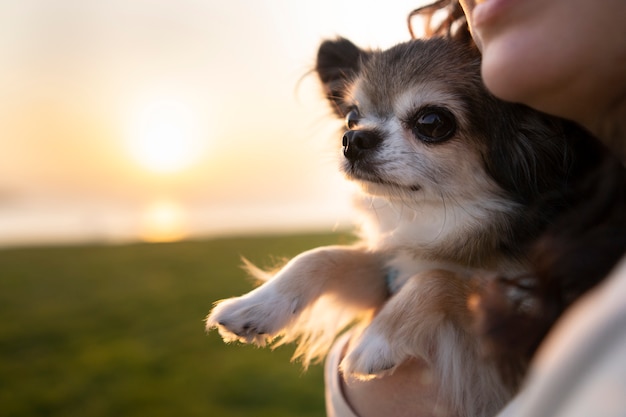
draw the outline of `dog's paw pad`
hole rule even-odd
[[[264,321],[265,315],[261,305],[254,303],[250,303],[245,297],[240,297],[221,301],[216,306],[208,317],[206,323],[207,330],[217,328],[223,339],[228,342],[234,341],[238,341],[246,343],[265,344],[268,335],[272,330]]]
[[[208,317],[206,323],[207,330],[217,328],[225,342],[238,341],[245,343],[253,343],[262,346],[279,334],[294,317],[293,311],[297,302],[288,303],[284,298],[276,299],[267,293],[257,293],[225,300],[218,303]]]

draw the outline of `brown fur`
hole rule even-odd
[[[485,284],[476,288],[474,310],[478,330],[491,356],[499,362],[501,373],[506,379],[519,381],[524,374],[520,367],[511,364],[527,363],[552,327],[567,308],[606,277],[626,253],[626,173],[624,166],[626,155],[626,134],[612,125],[601,126],[602,139],[614,155],[603,151],[595,164],[590,164],[573,178],[560,218],[552,223],[547,230],[529,249],[530,271],[523,275],[503,274],[495,280],[484,280]],[[443,35],[471,40],[464,13],[457,0],[439,0],[410,12],[408,21],[410,33],[412,19],[422,16],[426,23],[426,36]],[[575,143],[578,133],[567,133],[570,142]],[[512,291],[522,294],[513,300],[508,295]],[[444,18],[432,19],[435,13],[443,14]]]
[[[472,417],[494,414],[514,394],[520,363],[505,360],[514,374],[508,385],[499,378],[497,362],[486,360],[482,343],[473,333],[472,314],[466,305],[474,283],[474,268],[518,275],[529,272],[528,247],[570,204],[571,185],[603,159],[604,151],[583,131],[559,119],[552,118],[519,105],[501,102],[486,91],[479,76],[480,54],[466,40],[439,38],[401,44],[385,51],[364,51],[344,39],[324,42],[319,49],[316,70],[336,116],[349,117],[347,133],[343,136],[344,156],[340,166],[347,177],[363,187],[361,212],[365,218],[361,241],[353,246],[332,246],[313,249],[295,257],[259,287],[245,295],[218,302],[207,319],[207,329],[217,328],[225,340],[259,344],[298,341],[297,353],[306,363],[324,356],[339,333],[355,322],[359,324],[340,367],[347,376],[365,379],[384,376],[413,356],[422,359],[430,369],[447,415]],[[451,134],[434,138],[420,131],[423,112],[448,119]]]

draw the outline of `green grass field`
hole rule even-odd
[[[260,266],[271,266],[277,261],[313,247],[350,240],[348,235],[321,235],[221,239],[163,244],[37,248],[0,250],[0,416],[152,416],[272,416],[324,416],[322,367],[317,365],[304,372],[300,364],[290,362],[293,346],[270,350],[235,344],[225,345],[216,332],[205,333],[203,320],[215,300],[247,292],[253,286],[240,268],[240,257],[244,256]]]

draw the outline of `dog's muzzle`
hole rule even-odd
[[[368,152],[376,148],[381,142],[381,135],[375,131],[365,130],[349,130],[344,135],[342,141],[343,149],[343,153],[346,158],[353,161],[363,158]]]

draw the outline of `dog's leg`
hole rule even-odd
[[[300,254],[289,262],[271,279],[244,296],[219,301],[207,319],[207,329],[217,327],[225,341],[238,341],[263,345],[266,341],[280,334],[298,320],[299,315],[321,297],[326,295],[340,299],[336,304],[342,308],[346,305],[361,309],[370,309],[381,305],[387,296],[382,271],[384,261],[381,255],[358,247],[331,246],[319,248]],[[317,317],[310,317],[308,321],[314,321]]]
[[[439,386],[440,395],[450,409],[463,416],[488,415],[483,412],[495,412],[508,398],[509,393],[500,382],[494,365],[482,360],[479,340],[472,332],[472,323],[467,303],[472,284],[469,278],[445,270],[433,270],[420,273],[408,280],[400,291],[389,300],[370,324],[352,345],[341,366],[346,375],[364,379],[381,376],[391,372],[398,365],[410,357],[418,357],[424,359],[430,367],[433,379]]]

